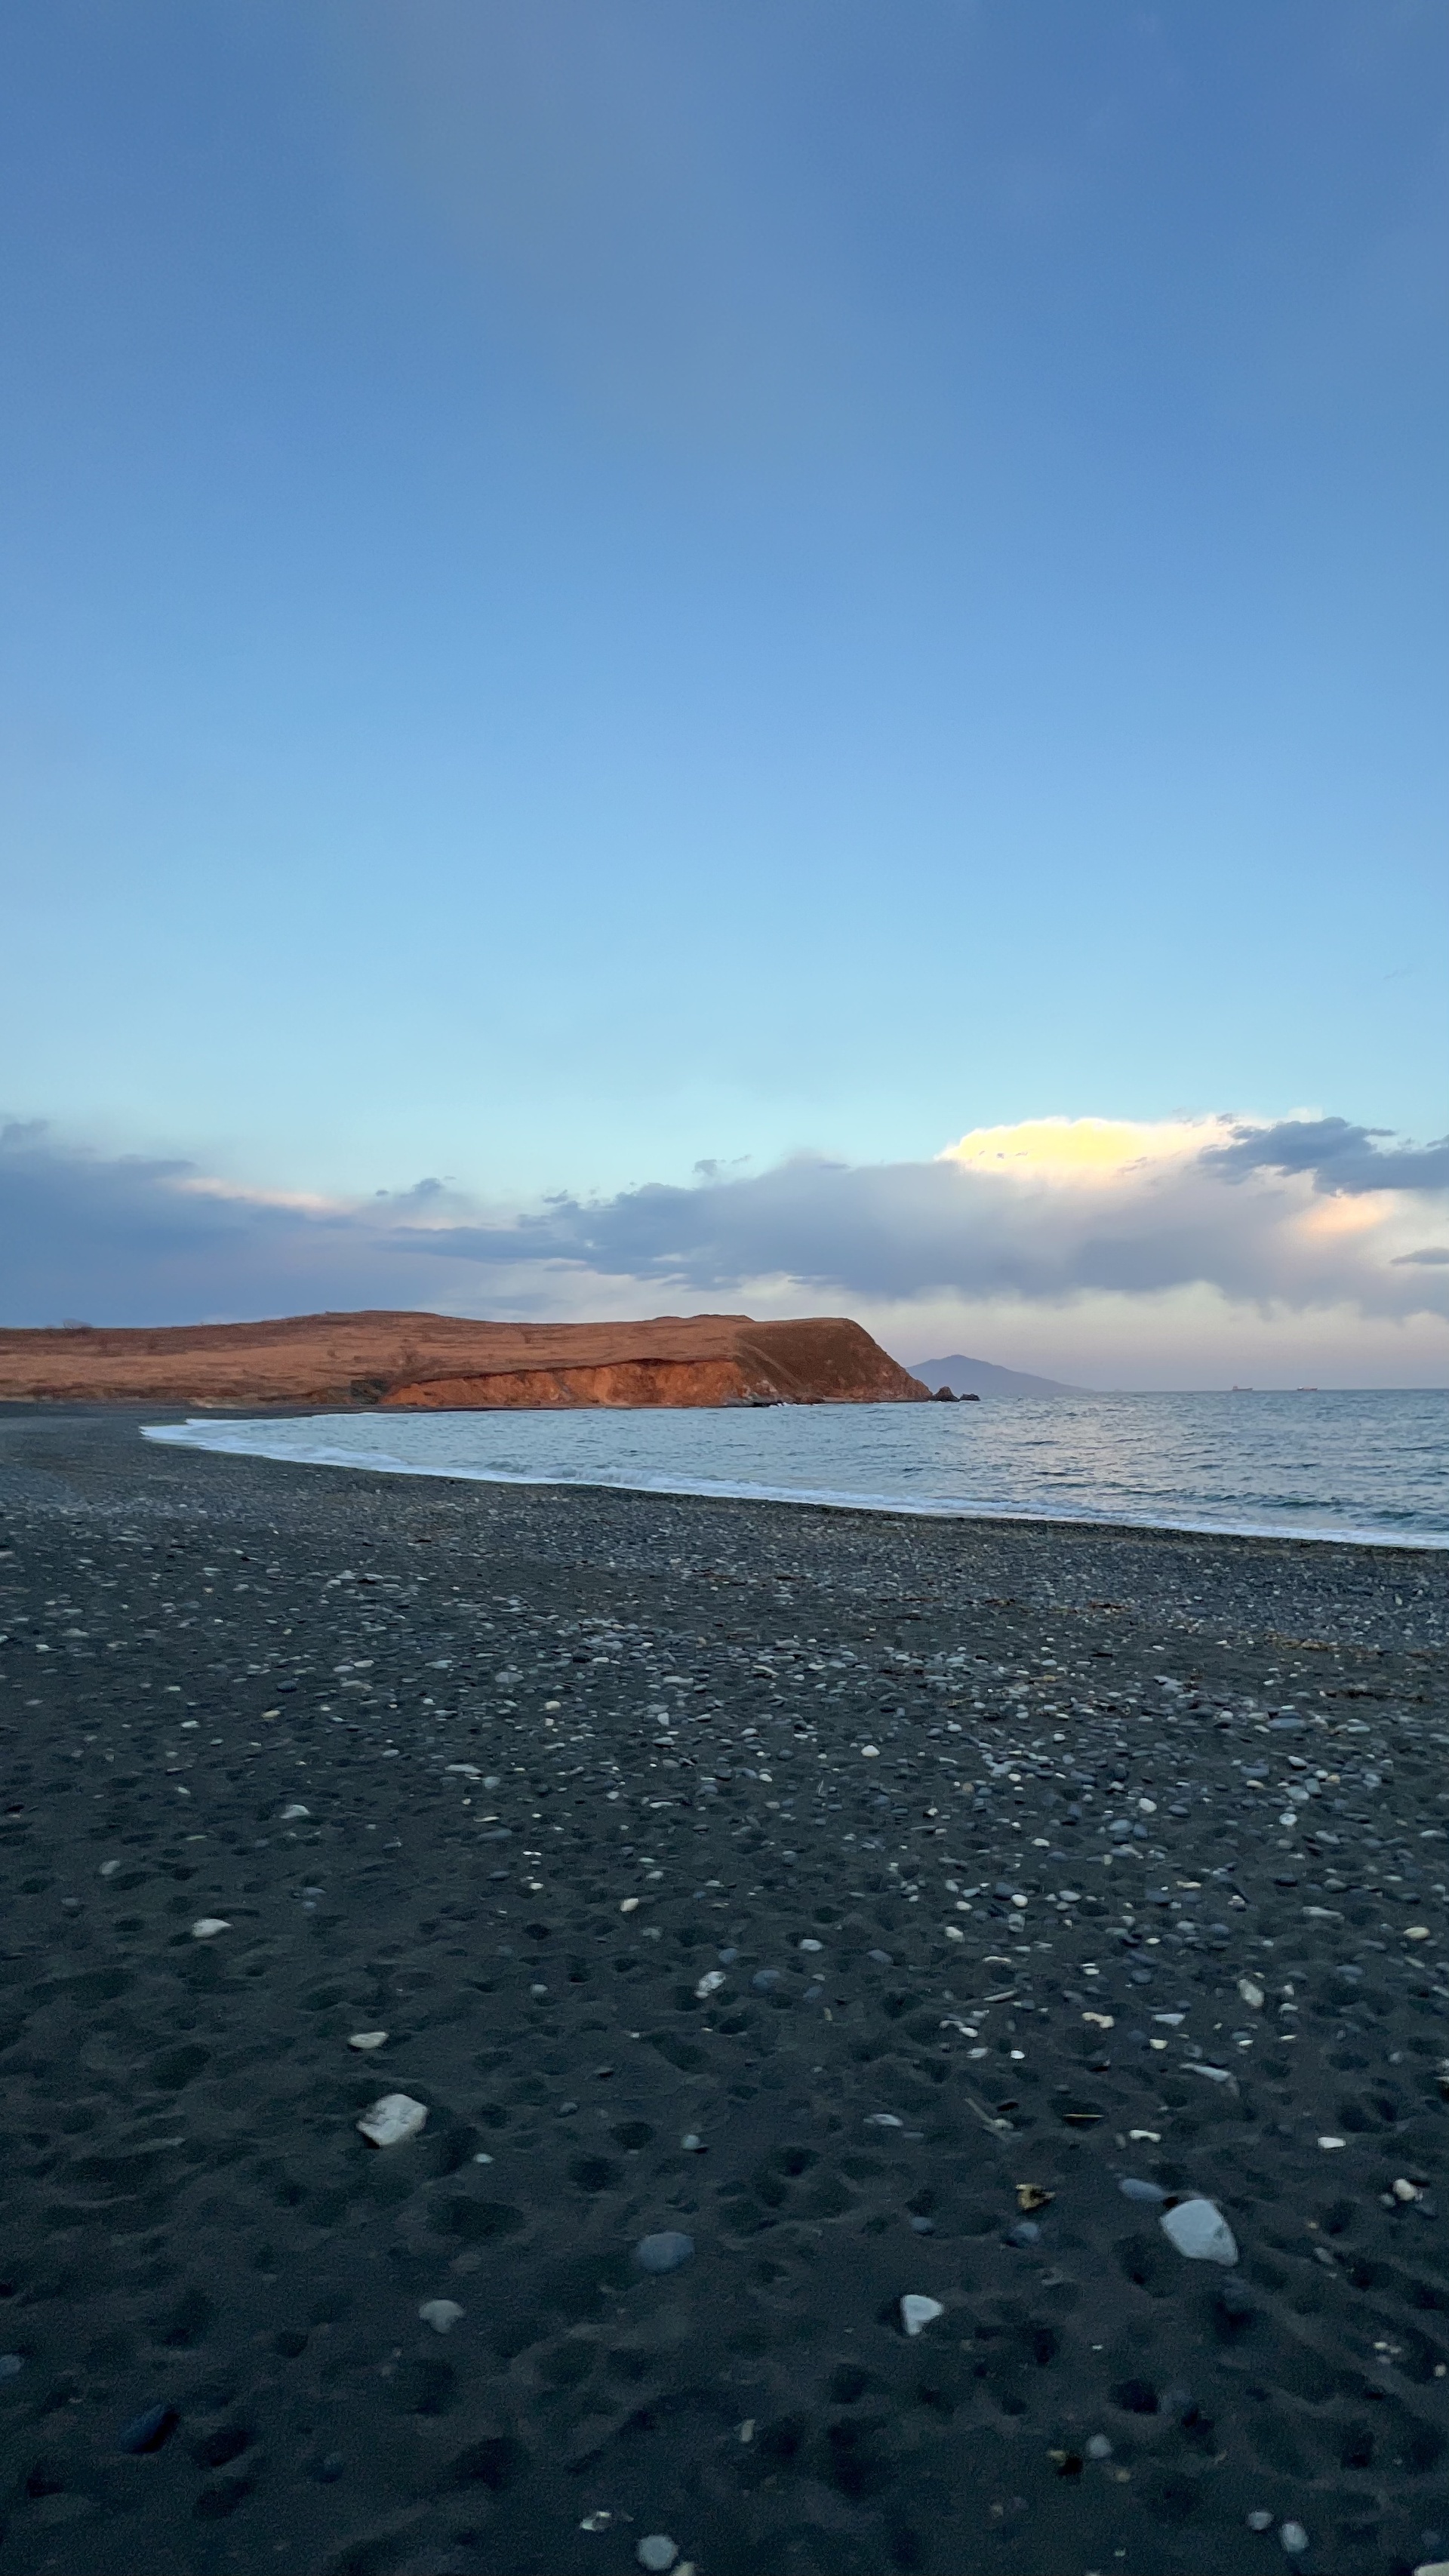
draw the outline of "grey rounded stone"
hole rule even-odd
[[[644,2270],[652,2274],[664,2274],[674,2271],[692,2259],[695,2249],[693,2237],[679,2231],[665,2230],[648,2235],[635,2247],[634,2260]]]

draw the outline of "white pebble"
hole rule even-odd
[[[945,2313],[942,2303],[922,2294],[905,2294],[900,2301],[900,2311],[905,2332],[911,2338],[919,2336],[927,2325]]]
[[[697,1982],[694,1992],[697,1999],[703,2000],[716,1993],[724,1986],[726,1980],[724,1972],[717,1968],[704,1973]]]
[[[103,1879],[111,1877],[121,1869],[122,1863],[120,1859],[112,1859],[101,1864],[98,1873]]]
[[[636,2554],[639,2565],[654,2576],[665,2576],[665,2572],[673,2567],[678,2556],[678,2545],[667,2535],[653,2534],[645,2537],[638,2544]]]
[[[310,1810],[303,1804],[293,1802],[283,1809],[280,1820],[283,1824],[310,1819]]]
[[[196,1921],[191,1928],[191,1937],[198,1940],[209,1940],[232,1928],[229,1922],[221,1918],[205,1917]]]
[[[630,1897],[620,1901],[619,1909],[622,1914],[630,1914],[639,1908],[641,1901],[638,1897]]]
[[[801,1939],[798,1946],[802,1952],[811,1953],[820,1953],[823,1949],[823,1944],[817,1939],[807,1937]]]
[[[1265,2002],[1264,1989],[1249,1977],[1244,1976],[1238,1980],[1238,1992],[1241,1999],[1250,2009],[1261,2010]]]
[[[403,2093],[392,2093],[379,2098],[355,2124],[359,2132],[375,2147],[386,2148],[417,2135],[426,2123],[427,2111],[425,2106]]]
[[[369,2053],[381,2047],[387,2040],[390,2034],[385,2030],[359,2031],[350,2035],[347,2043],[350,2048],[361,2053]]]
[[[429,2325],[440,2334],[447,2334],[465,2314],[464,2309],[454,2301],[444,2298],[428,2300],[420,2306],[418,2313],[420,2320]]]
[[[1310,2541],[1305,2528],[1295,2520],[1287,2520],[1281,2524],[1279,2531],[1280,2542],[1285,2552],[1295,2555],[1307,2550]]]
[[[1192,2197],[1163,2212],[1159,2225],[1184,2258],[1211,2261],[1225,2266],[1236,2264],[1239,2250],[1230,2228],[1215,2204],[1204,2198]]]
[[[1320,2135],[1318,2142],[1320,2149],[1327,2151],[1336,2150],[1344,2148],[1346,2141],[1341,2137],[1334,2135]]]
[[[1249,2513],[1246,2518],[1248,2527],[1255,2532],[1264,2532],[1271,2528],[1273,2518],[1271,2512],[1260,2508]]]

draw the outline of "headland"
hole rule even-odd
[[[0,1330],[0,1402],[181,1404],[204,1409],[530,1409],[926,1401],[930,1393],[853,1321],[838,1316],[761,1322],[743,1315],[666,1316],[638,1322],[546,1324],[480,1321],[424,1312],[372,1310],[196,1326],[13,1328]]]

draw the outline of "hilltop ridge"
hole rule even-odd
[[[911,1364],[911,1373],[934,1393],[942,1386],[949,1386],[954,1395],[1036,1396],[1086,1392],[1083,1388],[1027,1372],[1018,1371],[956,1353],[939,1359],[925,1360]]]

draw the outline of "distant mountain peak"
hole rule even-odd
[[[947,1385],[956,1396],[1038,1396],[1082,1393],[1088,1390],[1055,1379],[1014,1370],[958,1353],[939,1358],[908,1363],[910,1374],[935,1391]]]

